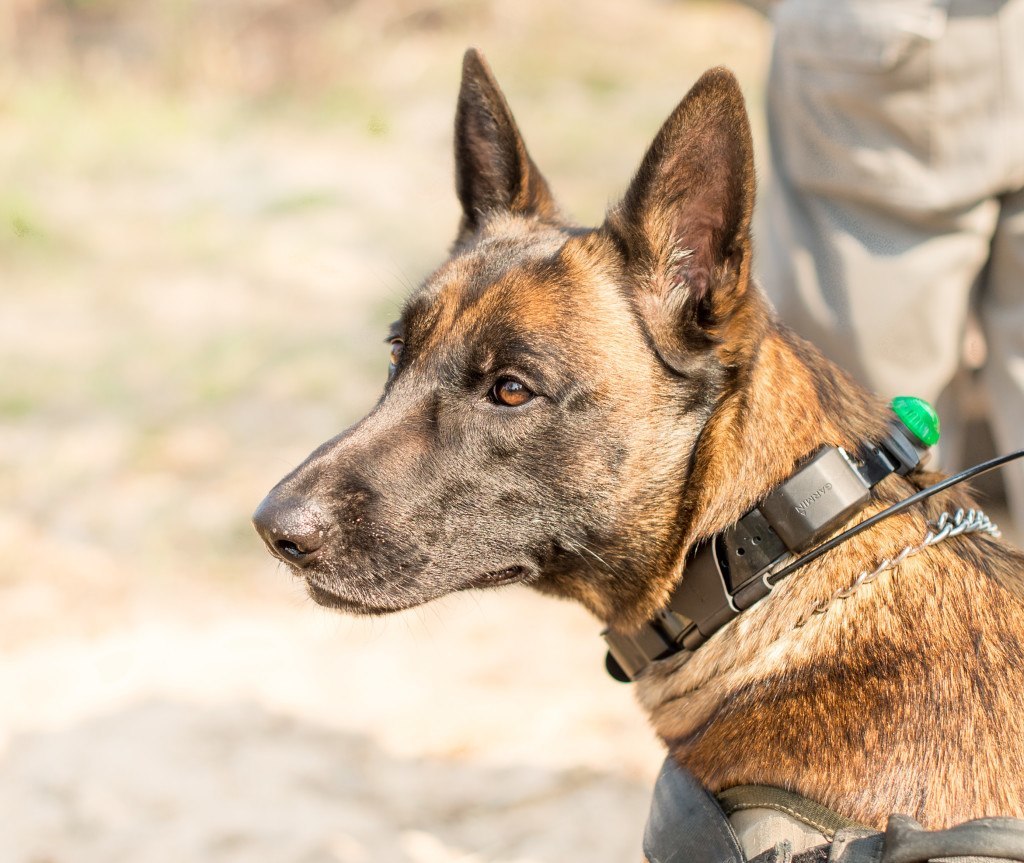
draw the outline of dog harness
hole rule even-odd
[[[865,827],[797,794],[766,786],[744,786],[725,790],[715,798],[690,773],[669,758],[665,761],[657,781],[642,845],[648,863],[867,863],[920,863],[939,858],[989,858],[1024,861],[1024,821],[1012,818],[982,818],[946,830],[926,831],[909,816],[891,815],[884,833]]]
[[[788,573],[787,566],[798,555],[829,535],[870,501],[872,488],[891,474],[907,475],[921,465],[929,447],[939,439],[938,419],[930,405],[919,399],[900,397],[893,401],[894,419],[881,443],[863,445],[853,457],[840,447],[826,446],[817,451],[790,477],[745,514],[734,525],[697,545],[687,558],[683,577],[664,608],[636,632],[624,633],[609,629],[602,633],[609,649],[606,664],[610,675],[623,682],[633,681],[650,663],[683,651],[694,651],[723,626],[769,594]]]

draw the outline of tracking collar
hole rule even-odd
[[[770,578],[797,555],[822,540],[869,502],[872,488],[890,474],[907,475],[921,464],[928,447],[938,439],[937,420],[931,408],[921,400],[902,397],[892,403],[897,416],[879,445],[867,444],[853,457],[840,447],[826,446],[814,452],[802,467],[744,515],[734,525],[697,545],[687,558],[682,579],[669,598],[668,604],[637,631],[626,634],[607,629],[602,634],[610,650],[605,663],[610,675],[623,682],[634,681],[650,663],[684,651],[694,651],[722,627],[769,594],[776,585]],[[934,428],[922,427],[918,416],[910,416],[905,408],[908,401],[912,401],[914,411],[926,411],[934,421]]]

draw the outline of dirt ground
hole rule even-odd
[[[570,211],[590,223],[622,189],[657,126],[704,67],[724,62],[737,69],[757,114],[769,33],[755,12],[727,2],[356,2],[352,0],[15,0],[0,7],[0,860],[4,863],[343,863],[499,863],[635,860],[651,783],[661,756],[628,690],[605,676],[597,624],[578,609],[514,589],[451,600],[384,621],[352,621],[319,610],[263,551],[247,520],[263,494],[293,463],[370,407],[386,373],[384,334],[405,292],[441,258],[458,220],[451,180],[450,133],[461,53],[471,43],[484,49],[505,87],[533,151]]]

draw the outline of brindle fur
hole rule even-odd
[[[581,602],[603,622],[627,631],[659,609],[681,577],[686,554],[695,542],[727,527],[824,443],[855,449],[884,432],[886,407],[779,323],[750,276],[750,220],[755,187],[748,120],[737,83],[725,69],[706,72],[660,130],[623,200],[596,230],[578,228],[561,216],[483,59],[472,50],[466,54],[456,120],[457,190],[465,211],[450,258],[409,298],[394,334],[405,340],[404,353],[378,404],[365,419],[317,450],[273,490],[255,517],[272,550],[279,536],[320,537],[298,567],[316,601],[356,613],[382,613],[419,604],[453,591],[516,581]],[[881,827],[890,812],[905,812],[932,828],[984,815],[1024,815],[1024,555],[987,536],[960,536],[917,555],[798,628],[808,610],[878,562],[921,540],[939,512],[974,505],[961,485],[848,541],[782,583],[775,593],[718,633],[685,664],[672,659],[655,664],[637,685],[639,698],[671,752],[713,790],[752,782],[792,789],[859,821]],[[920,473],[883,481],[861,519],[936,479]],[[495,405],[487,394],[501,374],[520,378],[537,396],[518,409]]]

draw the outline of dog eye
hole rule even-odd
[[[397,369],[404,347],[404,342],[397,338],[390,341],[390,349],[388,375],[391,377]]]
[[[534,398],[534,394],[521,382],[513,378],[504,377],[499,379],[492,388],[490,395],[492,400],[497,404],[510,407],[518,407],[528,402]]]

